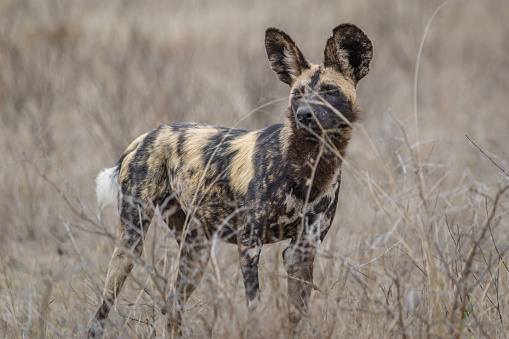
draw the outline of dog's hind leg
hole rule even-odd
[[[89,338],[100,338],[102,335],[104,324],[109,312],[122,288],[123,284],[133,268],[133,261],[140,257],[143,247],[143,240],[147,231],[154,213],[152,206],[142,206],[141,204],[123,201],[120,223],[117,238],[117,243],[109,264],[103,295],[103,300],[94,317],[88,335]]]
[[[168,324],[168,330],[172,333],[176,335],[178,331],[182,331],[181,327],[182,323],[182,312],[187,301],[198,285],[202,278],[210,256],[210,245],[202,229],[197,227],[191,230],[183,237],[176,237],[180,247],[180,257],[179,266],[175,282],[175,287],[172,291],[169,303],[166,308],[170,310],[169,314],[170,318]]]

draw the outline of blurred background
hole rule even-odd
[[[129,1],[1,0],[0,5],[0,236],[0,337],[83,337],[100,295],[116,232],[115,209],[100,211],[95,201],[95,177],[100,169],[114,165],[127,145],[136,137],[164,123],[191,121],[256,130],[283,121],[289,90],[271,71],[264,47],[264,29],[273,26],[288,32],[311,63],[322,63],[325,42],[336,25],[352,21],[372,39],[374,55],[369,74],[358,85],[357,95],[364,108],[363,119],[356,127],[345,165],[335,226],[325,240],[323,255],[318,260],[310,319],[302,337],[381,337],[403,335],[506,337],[509,312],[505,252],[509,244],[507,223],[509,155],[509,2],[505,0],[443,0],[279,1]],[[235,246],[217,244],[216,257],[185,314],[189,325],[185,337],[285,337],[286,309],[284,269],[279,255],[285,244],[265,247],[260,270],[264,308],[257,317],[247,318]],[[160,281],[150,276],[152,267],[171,267],[176,244],[170,237],[157,237],[166,232],[160,221],[154,228],[149,253],[124,289],[117,312],[111,312],[108,337],[166,337],[158,306]]]

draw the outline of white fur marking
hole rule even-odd
[[[96,190],[97,200],[100,208],[103,208],[108,205],[113,206],[117,206],[118,187],[118,174],[117,167],[113,167],[111,168],[106,168],[99,172],[96,179]]]

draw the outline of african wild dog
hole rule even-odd
[[[180,326],[182,308],[200,280],[209,257],[211,237],[215,234],[230,243],[238,245],[247,303],[250,309],[259,299],[258,261],[262,245],[292,239],[282,258],[288,274],[290,321],[296,328],[307,306],[312,284],[313,263],[318,245],[327,233],[334,217],[338,200],[342,160],[351,135],[352,123],[358,119],[359,109],[356,99],[356,85],[368,72],[372,54],[372,44],[366,35],[353,24],[343,24],[335,28],[325,47],[323,65],[314,65],[309,63],[293,41],[286,33],[274,28],[266,29],[265,46],[272,67],[280,80],[292,87],[285,122],[252,132],[236,129],[189,123],[162,125],[151,132],[138,137],[126,150],[115,167],[103,170],[97,178],[98,198],[101,204],[118,201],[120,214],[117,244],[109,265],[102,302],[94,317],[89,336],[100,337],[110,309],[133,265],[133,259],[142,253],[142,241],[157,206],[168,226],[175,232],[181,255],[174,293],[161,311],[169,315],[168,327],[173,331]]]

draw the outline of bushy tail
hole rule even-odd
[[[104,169],[97,174],[96,183],[96,192],[98,203],[100,208],[103,208],[108,205],[113,206],[117,206],[117,201],[119,189],[118,179],[119,171],[118,165],[114,167]]]

